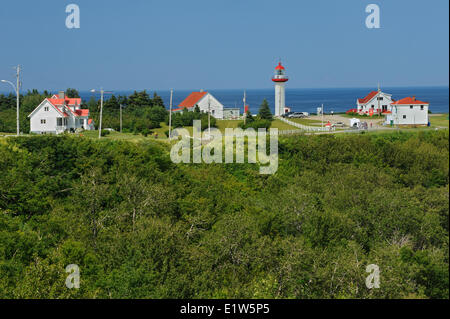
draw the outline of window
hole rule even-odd
[[[413,105],[410,105],[410,109],[413,109]]]
[[[62,126],[62,118],[57,118],[57,126]]]
[[[424,106],[422,105],[420,106],[421,110],[424,110]]]
[[[383,97],[379,97],[377,98],[379,101],[383,101]]]
[[[41,119],[41,124],[46,124],[46,119]]]
[[[403,119],[406,119],[406,115],[403,115]]]
[[[371,107],[373,110],[375,106],[373,105]]]
[[[49,111],[49,107],[44,107],[44,111],[48,112]]]

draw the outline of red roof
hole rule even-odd
[[[62,99],[48,98],[47,100],[60,112],[66,117],[69,115],[65,112],[63,113],[60,107],[64,105],[65,105],[69,106],[65,109],[67,109],[75,116],[89,116],[89,109],[80,109],[75,111],[75,112],[70,109],[70,107],[74,107],[75,105],[79,106],[81,103],[81,98],[68,98]]]
[[[192,92],[188,97],[179,104],[179,108],[177,109],[172,110],[174,111],[181,110],[185,108],[190,108],[195,106],[208,92]]]
[[[80,105],[81,105],[81,98],[67,98],[63,99],[57,98],[50,98],[48,99],[52,104],[57,105],[61,105],[65,104],[69,106]]]
[[[414,95],[413,97],[407,97],[397,101],[393,103],[390,104],[394,105],[406,105],[429,104],[428,102],[421,101],[416,99]]]
[[[87,116],[89,116],[89,109],[78,109],[80,110],[76,110],[75,113],[76,115],[84,117]]]
[[[369,93],[366,97],[362,99],[358,99],[358,101],[360,104],[364,104],[369,102],[374,97],[377,95],[378,91],[373,91]]]
[[[279,63],[275,69],[276,70],[285,70],[285,69],[282,65],[280,61]]]
[[[93,123],[93,120],[91,119],[89,119],[88,122],[89,125]]]

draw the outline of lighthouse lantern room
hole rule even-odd
[[[280,61],[279,63],[275,69],[275,74],[272,80],[275,84],[275,116],[281,116],[286,113],[285,112],[285,83],[290,79],[286,76],[285,72],[285,68],[282,65]]]

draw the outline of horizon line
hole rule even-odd
[[[325,89],[364,89],[377,88],[376,84],[375,86],[359,86],[337,87],[295,87],[287,88],[287,91],[292,90],[311,89],[311,90],[318,89],[316,90]],[[384,86],[384,88],[449,88],[449,84],[443,85],[414,85],[408,86],[402,85]],[[138,91],[144,91],[144,90],[152,92],[163,91],[170,91],[172,88],[159,88],[155,89],[151,88],[123,89],[109,89],[109,91],[123,92]],[[227,91],[250,90],[264,90],[273,89],[273,87],[264,87],[262,88],[220,88],[202,89],[205,91]],[[27,88],[21,90],[21,92],[28,91],[36,90],[40,91],[57,92],[63,89],[45,89]],[[184,88],[176,89],[174,87],[174,91],[200,91],[201,89]],[[92,89],[78,89],[70,86],[65,89],[71,88],[75,89],[79,92],[88,92]],[[11,90],[3,91],[5,90],[0,90],[0,94],[9,93],[11,92]]]

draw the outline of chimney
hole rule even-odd
[[[59,91],[59,99],[65,99],[65,92],[63,91]]]
[[[416,99],[415,95],[414,97],[413,95],[412,100],[415,101]]]

